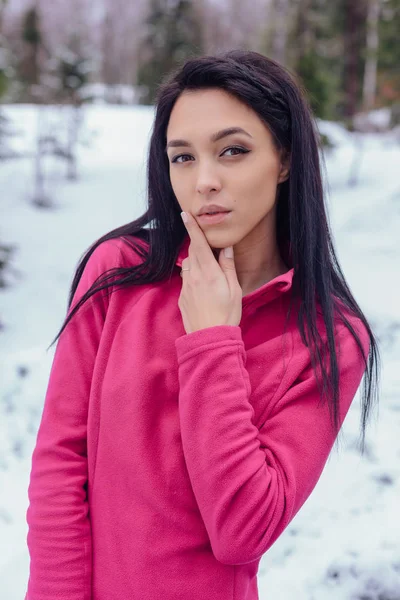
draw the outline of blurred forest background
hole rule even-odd
[[[312,105],[318,117],[331,120],[341,120],[353,127],[356,113],[380,107],[391,107],[395,120],[400,100],[400,46],[397,41],[400,30],[400,0],[253,0],[250,4],[241,0],[71,0],[0,0],[0,95],[2,102],[12,103],[65,102],[73,103],[93,101],[97,99],[122,103],[152,104],[157,85],[162,77],[189,56],[236,48],[256,50],[277,60],[296,73],[309,93]]]

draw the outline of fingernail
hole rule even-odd
[[[181,216],[184,223],[187,223],[189,219],[188,220],[188,216],[185,212],[181,212]]]
[[[232,246],[224,249],[224,253],[226,258],[233,258],[233,248]]]

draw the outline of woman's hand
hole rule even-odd
[[[242,314],[242,291],[237,277],[232,246],[232,258],[227,258],[223,250],[221,250],[217,261],[207,240],[196,220],[190,213],[186,213],[189,221],[185,224],[190,237],[190,241],[188,257],[183,260],[182,269],[191,269],[182,271],[182,289],[178,303],[186,333],[191,333],[204,328],[220,325],[239,325]]]

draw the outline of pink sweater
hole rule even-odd
[[[176,271],[169,281],[117,290],[108,299],[105,293],[95,295],[75,315],[57,343],[32,462],[27,515],[30,574],[25,600],[258,600],[257,575],[259,561],[292,520],[315,487],[334,443],[327,406],[318,407],[319,396],[307,349],[302,343],[294,315],[285,334],[283,328],[293,276],[293,268],[244,297],[240,326],[216,326],[185,334],[178,303],[182,282],[178,268],[188,253],[188,235],[180,250]],[[340,366],[341,416],[343,420],[358,389],[364,370],[361,354],[348,331],[340,324],[337,333]],[[73,305],[100,273],[111,267],[138,264],[141,258],[120,239],[103,242],[90,257],[74,298]],[[370,344],[366,331],[359,319],[352,318],[367,352]]]

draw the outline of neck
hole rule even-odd
[[[288,267],[283,261],[279,253],[278,253],[266,261],[264,261],[262,265],[259,265],[258,269],[253,267],[249,261],[245,261],[245,256],[238,256],[237,265],[237,271],[239,283],[242,289],[242,295],[243,297],[248,294],[259,288],[280,275],[288,271]],[[235,263],[236,261],[236,253],[234,248]]]
[[[242,297],[248,294],[282,274],[287,272],[289,268],[285,263],[280,253],[275,236],[255,234],[249,240],[249,236],[240,241],[238,244],[233,246],[235,264],[238,280],[242,290]]]

